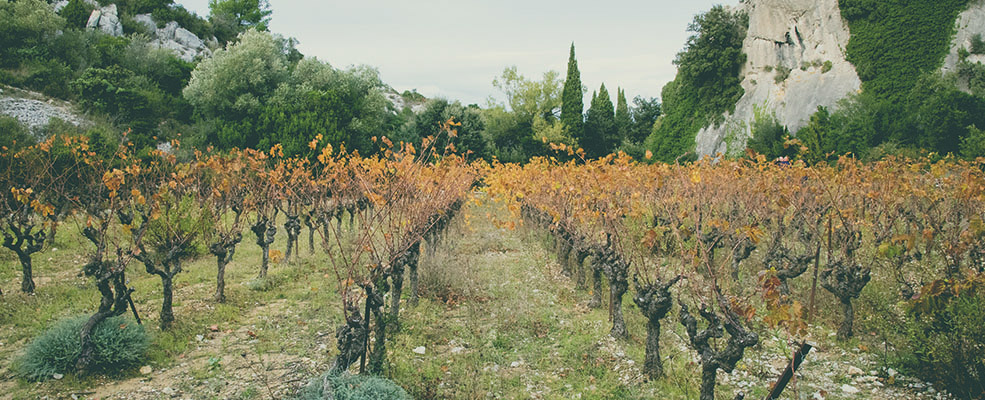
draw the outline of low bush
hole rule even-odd
[[[390,380],[379,377],[363,375],[351,375],[344,373],[340,375],[326,375],[313,379],[310,384],[299,393],[298,400],[320,400],[324,399],[341,400],[372,400],[389,399],[398,400],[411,398],[403,389]]]
[[[903,368],[946,389],[961,398],[982,398],[985,394],[985,360],[981,357],[985,344],[985,276],[978,275],[959,281],[936,281],[925,286],[918,297],[908,304],[909,321],[905,329],[905,344],[898,346],[901,350],[898,354]]]
[[[38,381],[49,379],[56,373],[64,374],[75,370],[75,365],[81,353],[81,340],[80,331],[90,316],[83,315],[66,318],[58,322],[28,345],[26,352],[18,364],[18,369],[21,375],[28,379]],[[92,337],[95,348],[93,360],[87,372],[98,373],[107,373],[116,372],[138,365],[143,358],[149,345],[149,339],[144,327],[125,317],[119,316],[106,319],[93,330]]]

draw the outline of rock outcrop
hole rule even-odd
[[[117,7],[114,3],[109,5],[98,9],[92,12],[86,25],[86,29],[97,29],[97,28],[107,34],[114,36],[123,36],[123,27],[118,14]]]
[[[399,113],[405,108],[409,107],[412,112],[416,114],[421,112],[424,110],[427,100],[418,102],[409,102],[403,97],[395,91],[385,91],[384,94],[385,98],[393,104],[397,113]]]
[[[749,29],[742,48],[748,59],[742,71],[745,94],[737,103],[733,113],[726,116],[725,123],[704,128],[696,135],[696,150],[699,156],[738,151],[750,136],[749,126],[754,117],[755,108],[760,107],[775,114],[778,120],[793,132],[805,125],[818,106],[834,107],[839,100],[860,90],[861,82],[852,64],[847,61],[844,52],[851,34],[841,15],[837,0],[750,0],[741,5],[749,15]]]
[[[961,49],[968,50],[972,49],[972,38],[976,35],[981,35],[985,36],[985,0],[973,0],[969,6],[969,8],[960,14],[956,22],[956,31],[951,43],[951,47],[942,67],[942,72],[954,72],[960,60],[959,52]],[[971,54],[967,56],[966,60],[972,63],[985,63],[985,54]]]
[[[163,28],[151,30],[155,33],[152,43],[160,47],[171,50],[180,58],[186,61],[193,61],[197,56],[210,57],[212,54],[210,47],[200,38],[193,33],[180,26],[174,20],[166,24]],[[143,24],[156,28],[156,25],[149,14],[143,14],[136,17],[137,21]]]
[[[136,22],[144,26],[151,37],[151,43],[159,47],[171,50],[182,60],[191,62],[198,57],[210,57],[212,53],[211,47],[218,46],[214,36],[208,43],[190,31],[182,27],[176,21],[171,21],[159,29],[151,14],[140,14],[133,17]],[[96,29],[113,36],[120,36],[124,35],[122,23],[119,18],[116,4],[111,4],[95,10],[91,14],[86,26],[89,29]],[[56,11],[67,5],[68,1],[61,1],[53,5]],[[85,0],[91,4],[95,4],[94,0]]]

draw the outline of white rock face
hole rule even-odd
[[[109,6],[103,7],[92,12],[86,26],[87,29],[99,29],[105,33],[114,36],[123,36],[123,29],[122,24],[118,16],[117,8],[115,4],[110,4]]]
[[[742,50],[748,57],[742,73],[744,78],[741,84],[745,90],[743,97],[737,102],[734,113],[726,116],[725,124],[703,128],[696,136],[696,149],[699,156],[712,155],[744,148],[744,144],[750,135],[749,126],[754,116],[754,107],[764,107],[775,114],[779,122],[794,132],[805,125],[818,106],[834,107],[839,100],[860,90],[861,83],[853,65],[846,60],[844,50],[850,37],[846,22],[842,19],[837,0],[750,0],[743,5],[750,18],[748,31]],[[779,67],[790,69],[789,78],[779,83],[774,83]],[[824,72],[826,62],[830,62],[830,70]],[[729,142],[733,142],[733,149],[728,149]]]
[[[971,38],[976,34],[985,36],[985,0],[975,0],[970,3],[969,8],[960,14],[956,22],[956,31],[951,43],[951,47],[949,53],[945,58],[944,63],[941,69],[944,73],[956,71],[955,70],[959,61],[959,57],[958,53],[960,49],[971,50]],[[979,54],[972,54],[967,57],[967,60],[973,63],[985,63],[985,55]]]

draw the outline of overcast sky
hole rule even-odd
[[[625,88],[629,100],[636,96],[658,97],[664,84],[674,78],[675,68],[671,62],[688,37],[687,27],[695,14],[706,11],[716,4],[732,4],[736,1],[682,0],[500,0],[496,1],[440,0],[270,0],[272,13],[271,31],[300,41],[299,49],[306,55],[314,56],[337,67],[365,64],[378,68],[383,80],[399,91],[414,89],[429,97],[440,97],[483,105],[491,94],[499,100],[505,99],[491,83],[507,66],[516,65],[520,73],[529,78],[539,78],[547,70],[557,70],[564,78],[570,42],[574,42],[583,84],[589,88],[589,94],[604,82],[614,100],[616,86]],[[185,7],[203,16],[208,15],[208,0],[177,0]]]

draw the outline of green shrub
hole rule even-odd
[[[21,375],[31,380],[46,380],[56,373],[63,374],[75,370],[75,365],[81,352],[80,331],[90,316],[83,315],[63,319],[29,344],[25,354],[17,366]],[[149,339],[142,325],[137,324],[125,317],[119,316],[109,318],[97,325],[92,334],[92,338],[95,349],[89,372],[100,373],[116,372],[137,365],[143,358],[149,343]]]
[[[777,65],[776,68],[776,74],[774,78],[775,83],[779,84],[787,80],[790,74],[791,69],[781,65]]]
[[[822,73],[826,73],[830,71],[833,67],[833,63],[829,60],[824,62],[821,71]]]
[[[28,146],[33,145],[36,141],[29,131],[27,127],[23,125],[20,121],[13,117],[0,115],[0,146],[12,149],[16,149]]]
[[[985,131],[979,129],[975,126],[969,126],[967,136],[962,139],[961,148],[961,156],[967,159],[973,159],[979,157],[985,157]]]
[[[84,29],[92,12],[96,8],[82,0],[71,0],[57,13],[65,19],[66,26],[67,28]]]
[[[65,99],[68,99],[72,94],[68,83],[74,79],[74,73],[70,67],[58,60],[37,58],[39,59],[23,63],[22,65],[28,73],[24,78],[21,84],[31,89],[39,91],[49,96]]]
[[[754,118],[750,126],[751,136],[747,143],[747,147],[771,160],[784,156],[790,157],[796,155],[796,149],[785,146],[785,142],[790,138],[790,133],[788,129],[778,121],[774,113],[768,110],[764,107],[754,107]]]
[[[982,357],[982,350],[985,346],[985,279],[981,276],[974,276],[961,281],[937,281],[925,286],[918,297],[908,304],[909,320],[905,328],[905,344],[898,346],[900,360],[904,369],[947,389],[960,398],[981,398],[985,393],[985,361]]]
[[[970,53],[975,54],[985,54],[985,40],[983,40],[983,35],[979,33],[972,36],[970,40],[971,44],[970,49]]]
[[[351,375],[344,373],[336,376],[324,375],[314,379],[299,393],[298,400],[320,400],[324,399],[345,400],[389,400],[412,399],[401,387],[391,381],[380,377],[361,375]],[[331,387],[326,388],[326,384]]]

